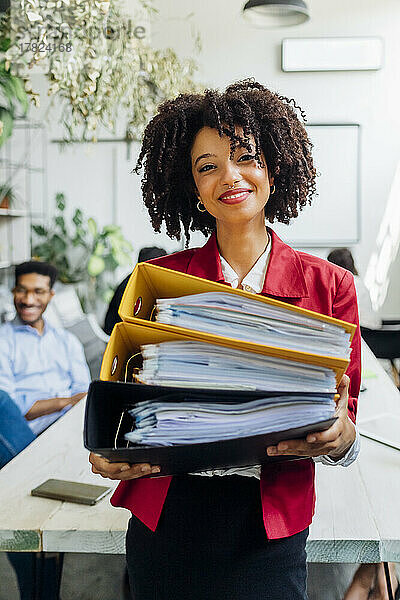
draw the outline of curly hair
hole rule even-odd
[[[205,234],[211,233],[216,227],[215,218],[207,212],[199,212],[196,207],[198,200],[196,196],[191,164],[191,150],[196,134],[205,126],[216,129],[220,135],[229,135],[232,155],[238,144],[250,151],[249,136],[254,136],[256,149],[255,158],[261,166],[261,151],[265,156],[270,176],[274,177],[275,193],[271,195],[265,207],[265,215],[270,222],[288,223],[312,198],[315,193],[315,171],[311,154],[312,144],[296,113],[297,109],[305,122],[304,112],[294,101],[271,91],[252,79],[247,79],[228,86],[224,92],[210,89],[201,94],[182,94],[172,100],[163,101],[157,113],[145,129],[142,145],[134,172],[138,174],[143,169],[142,189],[144,202],[148,210],[153,227],[158,233],[164,221],[168,236],[180,240],[182,225],[188,241],[191,231],[198,230]],[[237,133],[238,127],[244,133],[241,138]]]

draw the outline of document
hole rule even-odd
[[[166,386],[220,389],[257,390],[264,391],[333,393],[336,389],[335,372],[329,368],[284,359],[202,342],[188,341],[175,341],[141,346],[143,366],[139,371],[137,380],[142,383]]]
[[[269,397],[241,403],[214,401],[211,396],[208,401],[193,401],[193,396],[180,402],[167,401],[163,399],[140,402],[129,412],[135,418],[135,430],[124,435],[126,439],[137,444],[153,446],[162,446],[183,445],[219,441],[270,433],[313,424],[332,418],[336,409],[333,395],[310,396],[303,394]]]
[[[156,321],[168,325],[173,325],[247,341],[322,355],[348,359],[350,355],[350,334],[340,325],[326,322],[315,317],[300,314],[285,308],[266,304],[255,299],[248,299],[238,295],[220,292],[210,292],[174,298],[156,299]]]

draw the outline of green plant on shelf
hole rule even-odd
[[[76,209],[69,225],[65,216],[66,202],[64,193],[57,193],[56,198],[56,210],[51,223],[48,227],[44,225],[32,225],[36,242],[33,246],[32,254],[35,258],[53,264],[59,270],[59,280],[65,284],[75,284],[84,311],[94,311],[98,301],[109,302],[113,293],[113,284],[112,275],[118,267],[131,264],[132,245],[124,237],[119,226],[115,225],[107,225],[100,229],[93,218],[86,218],[81,209]]]
[[[16,195],[13,187],[9,184],[5,183],[6,184],[0,184],[0,209],[12,209],[15,205],[17,196]]]

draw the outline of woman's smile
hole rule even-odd
[[[243,188],[235,188],[237,189],[229,190],[222,194],[218,199],[225,204],[232,205],[238,204],[246,200],[253,191]]]

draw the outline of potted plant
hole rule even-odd
[[[9,184],[0,184],[0,209],[9,209],[15,204],[16,196],[12,186]]]

